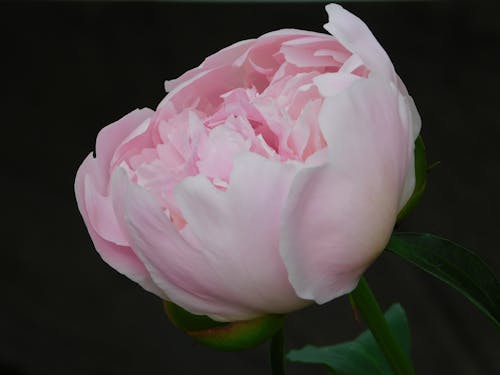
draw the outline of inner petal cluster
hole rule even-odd
[[[318,115],[324,98],[316,82],[318,77],[335,74],[366,76],[367,72],[361,64],[353,64],[353,56],[332,37],[313,34],[299,38],[287,40],[280,44],[261,44],[257,42],[228,67],[222,67],[228,79],[240,80],[235,87],[226,90],[223,82],[209,93],[216,93],[214,98],[202,96],[208,92],[204,80],[212,81],[222,79],[220,67],[203,72],[180,85],[180,92],[171,92],[161,104],[153,117],[136,131],[130,140],[136,147],[127,146],[127,153],[115,155],[115,164],[124,168],[132,180],[153,194],[178,228],[182,228],[185,223],[175,201],[174,190],[178,183],[189,176],[204,175],[217,189],[224,190],[229,186],[234,158],[242,152],[252,152],[269,159],[284,162],[293,161],[302,163],[327,146],[318,123]],[[178,108],[181,99],[183,108]]]

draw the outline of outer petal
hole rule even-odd
[[[213,69],[197,71],[197,74],[190,78],[179,82],[175,86],[158,105],[158,109],[166,107],[168,105],[173,105],[177,111],[181,111],[186,108],[196,108],[208,113],[211,112],[222,102],[221,95],[237,87],[243,86],[244,75],[242,75],[239,68],[229,65],[222,65]]]
[[[118,244],[114,241],[105,238],[95,229],[97,224],[93,222],[88,213],[87,208],[91,203],[86,200],[89,194],[97,196],[99,200],[104,200],[109,199],[99,195],[93,183],[94,179],[99,178],[100,169],[96,160],[90,154],[84,161],[78,170],[75,182],[75,192],[78,206],[91,238],[96,249],[104,261],[120,272],[139,284],[145,289],[160,296],[163,294],[152,281],[145,267],[128,245],[128,244]],[[111,208],[106,204],[99,210],[105,210]],[[104,215],[114,215],[114,213],[108,212]],[[87,189],[92,189],[90,194]]]
[[[402,118],[407,117],[412,131],[411,138],[414,142],[420,132],[421,122],[420,117],[412,98],[408,94],[405,85],[397,75],[394,70],[393,64],[385,51],[378,42],[364,22],[360,19],[336,4],[330,4],[325,7],[329,16],[329,21],[324,27],[355,55],[350,58],[356,61],[356,55],[360,57],[362,62],[372,71],[390,81],[394,83],[402,95],[400,100],[406,102],[400,105],[401,110],[407,113],[401,113]],[[415,182],[414,168],[412,167],[408,171],[399,206],[400,210],[412,194]],[[413,166],[414,160],[413,149],[411,149],[410,164]]]
[[[112,202],[109,196],[105,196],[99,193],[96,188],[93,180],[93,176],[89,174],[85,176],[84,187],[85,207],[89,222],[93,228],[103,239],[121,246],[128,246],[128,241],[126,235],[118,224],[112,205]]]
[[[97,162],[100,168],[100,174],[99,178],[102,183],[100,187],[101,194],[107,194],[107,191],[109,179],[109,171],[111,162],[115,151],[118,147],[126,138],[131,133],[138,127],[148,118],[154,116],[154,111],[148,108],[134,110],[117,121],[103,128],[98,134],[96,144],[96,156]]]
[[[357,80],[362,78],[355,75],[347,73],[341,72],[337,72],[335,73],[326,73],[318,76],[314,78],[314,84],[317,86],[320,93],[323,97],[333,96],[343,91],[349,87],[353,83]]]
[[[286,61],[299,67],[317,67],[336,66],[340,67],[344,61],[348,58],[350,54],[337,40],[326,34],[319,34],[318,36],[308,37],[304,37],[297,39],[293,39],[281,45],[280,50],[283,54]]]
[[[217,320],[244,320],[260,315],[240,302],[241,297],[230,283],[221,277],[218,264],[226,259],[219,259],[217,255],[203,249],[195,248],[184,239],[162,210],[152,195],[142,188],[132,183],[124,171],[118,167],[112,175],[112,192],[115,208],[130,236],[132,248],[150,273],[155,283],[169,299],[195,314],[205,314]]]
[[[159,103],[158,108],[165,108],[170,102],[179,111],[183,108],[191,106],[201,107],[209,111],[211,107],[215,107],[220,104],[220,100],[212,100],[209,104],[203,103],[203,99],[210,98],[218,99],[220,95],[237,87],[250,87],[254,86],[262,88],[266,86],[274,71],[279,68],[281,62],[277,61],[276,56],[283,43],[296,39],[307,38],[317,38],[328,40],[324,34],[301,30],[291,29],[283,29],[262,35],[257,39],[246,40],[234,44],[210,56],[199,66],[186,72],[177,79],[166,81],[165,86],[169,94]],[[201,103],[196,102],[201,99]]]
[[[252,153],[242,153],[236,158],[228,189],[224,192],[218,190],[203,176],[188,178],[178,186],[176,197],[180,208],[187,222],[187,226],[201,248],[212,254],[213,266],[227,285],[232,287],[243,303],[261,314],[287,312],[300,308],[310,303],[299,299],[291,286],[282,260],[279,254],[280,216],[291,182],[299,167],[295,165],[272,161]]]
[[[395,72],[392,64],[386,52],[381,46],[363,21],[337,4],[330,4],[326,6],[326,10],[329,16],[329,22],[324,25],[325,29],[333,35],[346,47],[352,52],[360,56],[364,63],[370,70],[375,71],[388,80],[396,82]]]
[[[403,94],[399,97],[400,101],[400,115],[404,122],[408,124],[410,141],[414,143],[420,132],[421,124],[421,119],[413,100],[411,96]],[[414,147],[409,149],[409,163],[410,167],[408,168],[398,208],[398,212],[403,208],[413,193],[415,186],[416,179],[415,174],[415,168],[414,166],[415,162]]]
[[[330,162],[322,166],[301,171],[293,183],[285,210],[280,251],[285,263],[292,284],[300,297],[323,303],[350,291],[355,287],[361,274],[383,249],[393,228],[407,171],[411,167],[409,156],[413,149],[408,120],[400,116],[402,102],[395,86],[377,77],[355,81],[349,89],[342,93],[326,99],[319,116],[320,127],[328,144]]]
[[[229,46],[206,58],[201,65],[186,72],[178,78],[165,81],[165,88],[167,92],[171,91],[181,84],[190,80],[203,71],[211,70],[224,65],[230,65],[242,55],[246,52],[249,47],[254,43],[254,39],[240,41]]]

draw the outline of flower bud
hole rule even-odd
[[[166,83],[167,94],[155,109],[135,110],[102,130],[97,137],[95,155],[90,153],[78,170],[74,186],[78,206],[97,251],[108,264],[163,300],[169,300],[193,314],[232,324],[205,325],[206,318],[187,319],[189,327],[183,327],[176,308],[173,322],[201,342],[227,350],[249,347],[265,340],[283,323],[283,315],[303,308],[314,302],[322,304],[353,291],[363,273],[384,250],[396,222],[415,205],[425,186],[426,166],[422,140],[417,140],[421,124],[416,106],[388,56],[364,22],[335,3],[327,5],[328,21],[324,26],[328,34],[292,29],[276,30],[252,40],[240,41],[208,57],[201,65]]]

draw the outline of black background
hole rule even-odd
[[[2,102],[0,151],[2,212],[2,254],[0,262],[0,373],[5,374],[242,374],[269,374],[266,346],[243,353],[219,353],[195,344],[173,327],[163,315],[159,300],[108,267],[94,250],[74,202],[73,183],[77,167],[93,147],[98,130],[137,107],[155,107],[163,96],[163,81],[199,64],[205,56],[234,42],[287,26],[318,31],[327,20],[322,4],[205,5],[100,3],[1,3],[0,8],[0,62]],[[344,5],[367,23],[391,57],[398,72],[413,95],[423,119],[423,133],[430,161],[442,161],[429,177],[427,191],[419,207],[402,223],[400,230],[432,232],[454,240],[478,252],[500,274],[500,253],[497,245],[500,207],[499,148],[500,27],[497,7],[483,3],[355,3]],[[384,254],[366,274],[385,309],[394,301],[401,301],[408,314],[413,337],[413,356],[418,374],[500,374],[500,335],[493,325],[461,295],[392,255]],[[287,348],[298,348],[307,343],[322,345],[351,339],[363,329],[354,322],[346,297],[323,306],[313,307],[290,315],[287,324]],[[324,374],[323,368],[291,364],[290,374]]]

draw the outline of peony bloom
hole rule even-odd
[[[415,185],[414,142],[420,130],[420,118],[412,101],[386,53],[362,21],[339,6],[331,4],[326,7],[330,19],[324,28],[332,35],[292,29],[280,30],[232,45],[207,58],[200,66],[166,83],[167,94],[155,111],[147,109],[136,110],[101,130],[97,137],[96,156],[89,154],[78,170],[75,185],[78,206],[97,251],[108,264],[162,299],[169,300],[196,314],[203,314],[220,321],[248,320],[268,313],[285,313],[302,308],[312,302],[324,303],[351,291],[364,271],[383,250],[391,234],[397,215],[411,195]]]

